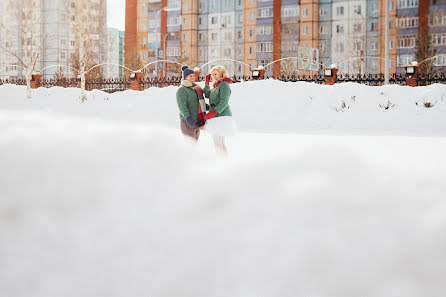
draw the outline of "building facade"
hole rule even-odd
[[[107,54],[104,77],[110,79],[120,78],[121,61],[120,52],[121,48],[120,41],[120,30],[113,28],[107,28],[107,45],[106,54]]]
[[[267,75],[291,75],[301,73],[320,73],[323,68],[335,63],[340,69],[340,73],[363,74],[384,73],[384,64],[385,0],[200,0],[151,0],[147,1],[127,0],[126,39],[126,49],[137,49],[143,65],[157,60],[158,49],[165,49],[165,55],[161,57],[194,67],[202,66],[202,72],[208,72],[212,66],[219,64],[226,66],[232,75],[250,75],[251,69],[260,66],[267,66]],[[423,25],[431,33],[436,53],[445,53],[445,57],[440,56],[434,60],[434,69],[441,70],[446,64],[446,19],[445,15],[446,5],[445,0],[388,0],[389,10],[389,39],[390,73],[400,72],[415,59],[416,41]],[[302,59],[302,53],[309,50],[313,53],[310,58],[317,62],[312,68],[301,68],[307,63],[308,56]],[[149,67],[148,75],[159,74],[164,66],[159,63],[156,69],[155,63]],[[174,64],[167,68],[168,75],[178,75],[179,65]]]
[[[79,37],[77,27],[80,21],[75,1],[57,0],[43,0],[39,1],[23,0],[16,1],[3,1],[0,5],[1,35],[3,48],[0,48],[0,65],[2,70],[0,74],[0,78],[20,78],[24,75],[22,65],[15,56],[4,49],[7,49],[24,60],[34,55],[39,55],[37,62],[33,70],[42,72],[44,78],[52,78],[56,74],[60,77],[72,77],[77,75],[67,67],[73,66],[75,56],[79,51]],[[107,5],[105,0],[84,0],[82,7],[86,13],[86,24],[89,33],[88,40],[88,54],[91,65],[106,62],[106,47],[107,33],[106,29],[107,15]],[[29,37],[26,41],[25,35]]]

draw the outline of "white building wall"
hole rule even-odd
[[[207,48],[208,58],[209,61],[223,59],[234,59],[236,47],[235,44],[235,25],[236,21],[235,16],[235,11],[230,12],[220,13],[211,13],[208,15]],[[225,61],[222,60],[211,63],[204,71],[209,71],[214,65],[223,65],[231,73],[235,73],[234,63],[230,61]],[[214,25],[212,22],[214,17],[217,21]],[[213,39],[213,34],[217,34],[215,39]]]
[[[334,2],[332,6],[332,35],[332,60],[334,64],[338,65],[340,69],[340,73],[358,73],[358,60],[353,60],[346,62],[347,60],[365,55],[361,53],[360,47],[366,53],[366,0],[358,0],[356,1],[348,1]],[[338,32],[340,28],[343,28],[343,32]],[[365,63],[364,61],[361,69],[364,69]],[[358,7],[360,7],[360,13],[358,13]],[[343,10],[343,14],[339,12]]]
[[[75,33],[75,13],[68,0],[42,0],[40,1],[26,1],[34,4],[33,13],[33,20],[37,23],[33,26],[34,30],[34,36],[38,36],[36,46],[40,47],[40,60],[35,70],[39,70],[46,69],[42,74],[46,78],[51,78],[59,69],[62,64],[65,77],[71,77],[75,74],[65,66],[71,66],[71,59],[76,50],[77,37]],[[18,22],[17,14],[22,10],[22,1],[1,1],[0,8],[0,20],[2,24],[6,25],[7,31],[4,27],[0,29],[1,40],[4,46],[7,39],[10,44],[11,49],[21,55],[20,47],[21,40],[20,25]],[[89,39],[93,41],[93,45],[90,49],[90,54],[96,56],[98,63],[103,63],[106,59],[105,51],[106,47],[106,2],[105,0],[103,6],[100,10],[90,9],[88,11],[94,21],[91,28],[100,27],[105,28],[97,34],[90,34]],[[16,58],[8,54],[4,51],[0,49],[0,77],[3,79],[12,78],[21,76],[21,68]],[[96,4],[100,2],[99,0],[90,0],[92,4]],[[17,64],[17,68],[7,66]]]

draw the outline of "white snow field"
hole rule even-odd
[[[33,99],[27,101],[24,87],[4,85],[0,89],[0,297],[244,297],[255,296],[274,297],[317,296],[354,297],[427,297],[444,296],[446,268],[446,85],[413,88],[395,86],[370,87],[353,84],[323,86],[307,83],[286,83],[274,81],[237,83],[232,86],[231,107],[241,133],[228,141],[230,154],[227,160],[216,156],[210,136],[203,133],[197,146],[186,144],[180,132],[174,87],[108,94],[92,90],[83,104],[79,99],[79,90],[58,88],[33,90]]]

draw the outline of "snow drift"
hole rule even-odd
[[[230,103],[236,120],[242,131],[259,132],[344,134],[407,135],[446,135],[446,86],[438,84],[416,88],[394,85],[374,87],[351,83],[346,83],[329,86],[303,82],[282,82],[273,80],[244,82],[232,85],[232,94]],[[179,124],[175,95],[177,87],[157,88],[150,88],[142,92],[131,91],[109,94],[98,91],[89,92],[88,101],[83,104],[79,104],[80,89],[70,89],[56,88],[35,90],[31,100],[25,101],[23,87],[6,85],[0,87],[1,94],[0,107],[4,109],[26,109],[60,112],[82,116],[142,122],[158,122],[168,126],[177,128]]]
[[[215,157],[209,137],[204,133],[198,147],[185,144],[178,130],[174,98],[175,88],[153,89],[140,93],[130,91],[114,95],[90,91],[87,103],[78,103],[78,89],[38,89],[30,101],[22,98],[23,89],[12,86],[1,86],[0,113],[0,262],[0,291],[2,296],[65,297],[133,296],[441,296],[444,289],[446,234],[445,138],[421,135],[443,135],[445,122],[442,98],[443,86],[411,89],[398,87],[368,88],[354,85],[329,88],[305,84],[285,84],[269,81],[233,85],[233,110],[242,133],[229,142],[231,154],[227,161]],[[385,112],[375,105],[382,99],[373,97],[384,90],[397,107]],[[351,107],[343,111],[334,110],[343,91],[344,98],[357,96]],[[414,103],[424,99],[437,100],[433,108],[420,107]],[[271,105],[272,112],[264,105],[275,100],[286,104]],[[268,133],[302,131],[307,135]],[[311,103],[304,100],[313,88]],[[284,96],[271,97],[274,89]],[[326,99],[322,90],[333,90]],[[327,135],[309,135],[318,130]],[[315,112],[319,108],[326,117]],[[355,134],[376,134],[370,137]],[[262,93],[266,97],[253,98]],[[384,136],[391,133],[401,136]]]

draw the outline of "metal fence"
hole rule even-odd
[[[132,81],[128,79],[104,79],[100,80],[86,80],[86,88],[90,90],[96,89],[111,93],[129,89]],[[337,76],[335,83],[344,83],[349,82],[363,84],[371,86],[380,86],[384,84],[384,74],[353,75],[341,75]],[[159,87],[176,86],[180,85],[181,79],[177,77],[167,78],[168,79],[159,78],[143,79],[140,83],[143,90],[152,87]],[[325,77],[322,75],[304,75],[294,76],[266,77],[264,79],[273,79],[288,82],[310,82],[320,84],[325,84]],[[417,86],[424,86],[436,83],[446,84],[446,74],[430,74],[428,75],[418,75],[417,82]],[[77,87],[79,83],[77,79],[70,79],[58,80],[51,79],[47,80],[41,80],[41,87],[49,88],[50,87]],[[406,78],[404,74],[392,74],[389,80],[390,84],[406,85]],[[26,85],[26,80],[22,79],[12,79],[10,80],[0,80],[0,85],[7,84]],[[232,79],[234,83],[256,80],[249,76],[234,76]],[[204,81],[204,77],[200,77],[200,81]]]

